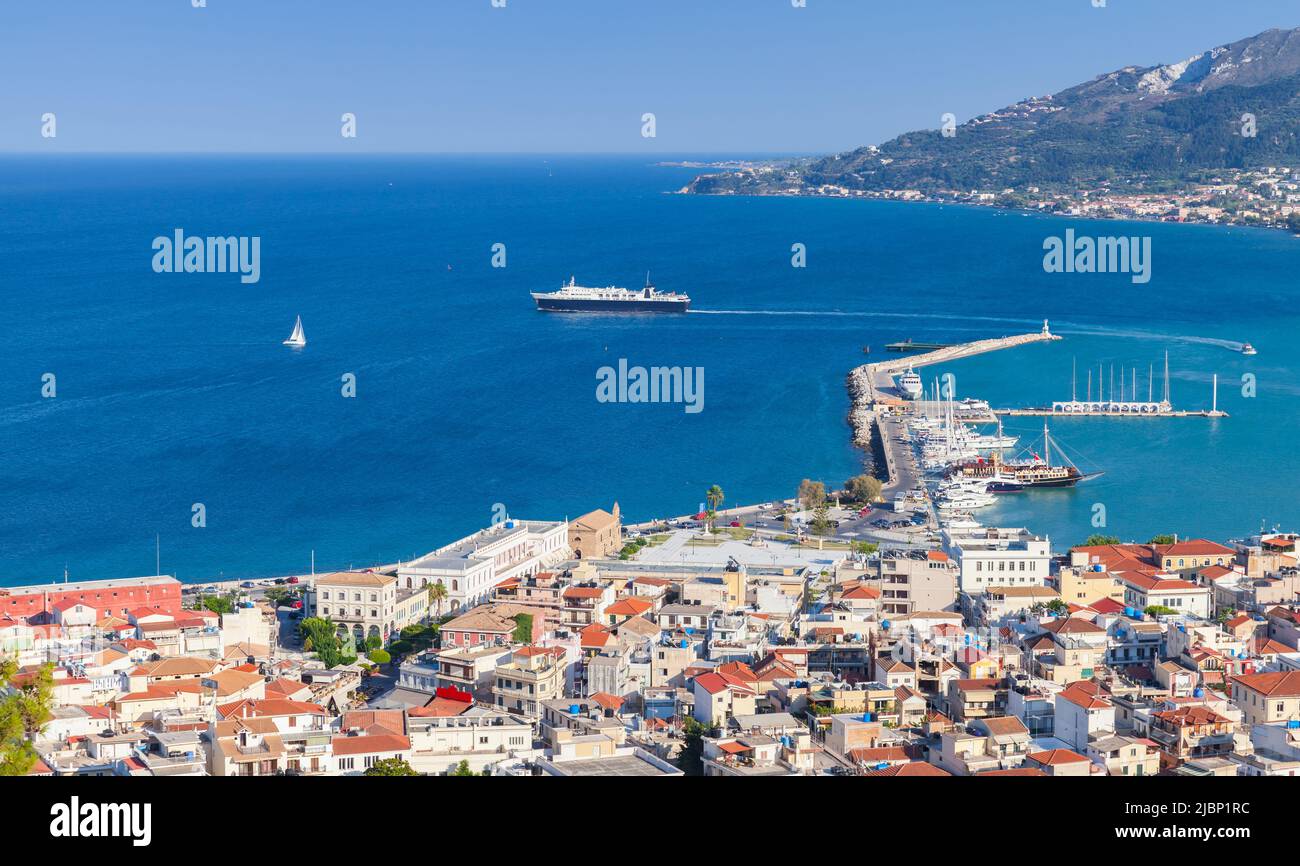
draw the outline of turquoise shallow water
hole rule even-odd
[[[1070,363],[1137,365],[1141,376],[1169,350],[1177,406],[1208,407],[1214,371],[1228,419],[1060,420],[1053,432],[1080,462],[1107,474],[1075,490],[1008,499],[986,518],[1028,526],[1066,544],[1089,534],[1094,503],[1107,506],[1107,532],[1140,539],[1164,530],[1221,537],[1245,534],[1264,521],[1295,526],[1299,384],[1294,340],[1300,243],[1280,232],[1195,226],[1074,221],[958,207],[802,199],[699,198],[668,195],[693,173],[627,157],[391,158],[80,158],[0,159],[0,251],[6,264],[0,357],[0,483],[8,496],[0,518],[0,581],[121,575],[153,572],[155,534],[161,537],[163,569],[192,580],[305,570],[314,548],[319,568],[359,566],[412,556],[488,523],[498,502],[518,517],[559,518],[619,499],[630,520],[692,510],[716,482],[734,503],[791,494],[803,476],[839,481],[856,471],[861,457],[847,443],[845,372],[865,360],[860,347],[902,339],[957,341],[1037,329],[1046,316],[1067,339],[927,369],[926,377],[953,372],[958,393],[1025,406],[1068,396]],[[576,274],[581,282],[637,285],[650,267],[660,288],[689,291],[699,312],[673,317],[568,317],[536,313],[527,294]],[[1041,242],[1070,226],[1086,234],[1150,234],[1154,258],[1152,282],[1135,287],[1125,275],[1044,274]],[[261,236],[262,280],[246,286],[233,275],[153,274],[150,241],[179,227],[193,233]],[[631,363],[704,367],[705,411],[690,415],[674,404],[604,404],[595,399],[596,370],[623,357]],[[279,345],[301,313],[310,345],[299,353]],[[808,267],[790,267],[790,245],[807,244]],[[507,244],[507,268],[490,267],[491,244]],[[44,372],[57,374],[58,397],[40,398]],[[340,376],[356,373],[357,398],[340,397]],[[1257,375],[1257,397],[1241,396],[1242,374]],[[207,527],[190,526],[193,503],[207,507]],[[1040,427],[1030,418],[1007,424],[1028,437]],[[1260,349],[1254,358],[1233,351],[1245,339]]]

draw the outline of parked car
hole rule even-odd
[[[300,581],[297,576],[291,576],[285,581],[289,584],[298,584]]]
[[[732,527],[741,527],[742,523],[738,520],[732,520],[729,525]]]
[[[272,582],[277,585],[282,585],[286,583],[286,578],[277,578]]]
[[[248,589],[256,588],[256,584],[252,581],[245,581],[240,584],[240,588]]]

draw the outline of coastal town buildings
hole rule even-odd
[[[568,545],[576,559],[604,558],[616,554],[622,545],[621,511],[618,503],[614,503],[610,512],[597,509],[582,515],[570,522],[568,528]]]
[[[523,521],[507,519],[399,566],[396,581],[406,590],[422,589],[431,583],[441,583],[447,588],[446,604],[451,611],[460,611],[489,599],[495,587],[514,578],[534,577],[568,555],[568,522]]]
[[[171,578],[76,586],[54,601],[23,592],[25,615],[0,618],[0,646],[21,663],[10,687],[22,688],[50,664],[52,713],[35,738],[42,773],[57,775],[359,775],[396,764],[424,774],[475,773],[561,777],[600,774],[738,776],[787,775],[942,776],[963,775],[1293,775],[1300,767],[1300,598],[1291,592],[1294,538],[1272,534],[1229,545],[1194,539],[1163,544],[1079,546],[1057,557],[1045,539],[1025,529],[953,529],[929,545],[886,547],[873,553],[822,548],[822,567],[740,560],[736,547],[695,565],[570,551],[570,531],[589,533],[598,521],[495,528],[457,555],[457,578],[447,559],[262,584],[274,605],[245,585],[222,613],[168,601]],[[328,668],[291,638],[301,616],[327,618],[358,657]],[[460,579],[484,569],[441,613],[430,602],[429,581]],[[154,603],[108,606],[104,600],[128,590]],[[683,541],[709,535],[705,529],[676,529]]]
[[[1051,579],[1051,551],[1048,539],[1037,536],[1022,528],[978,528],[972,529],[944,529],[942,542],[943,550],[957,564],[958,588],[963,593],[978,594],[991,587],[1036,585],[1047,586]]]
[[[357,646],[372,638],[386,642],[393,633],[423,617],[427,607],[427,594],[422,591],[399,590],[398,581],[394,576],[371,572],[338,572],[317,576],[314,581],[314,592],[310,597],[315,614],[336,623],[340,631],[350,631]]]

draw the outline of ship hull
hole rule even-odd
[[[534,295],[538,311],[580,313],[686,313],[689,308],[690,300],[643,300],[615,301],[595,299],[567,298],[550,298]]]

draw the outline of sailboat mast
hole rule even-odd
[[[1047,422],[1044,420],[1044,457],[1047,469],[1051,467],[1051,448],[1050,437]]]
[[[1163,402],[1169,405],[1170,401],[1169,364],[1168,361],[1168,351],[1166,350],[1165,355],[1164,378],[1164,387]]]

